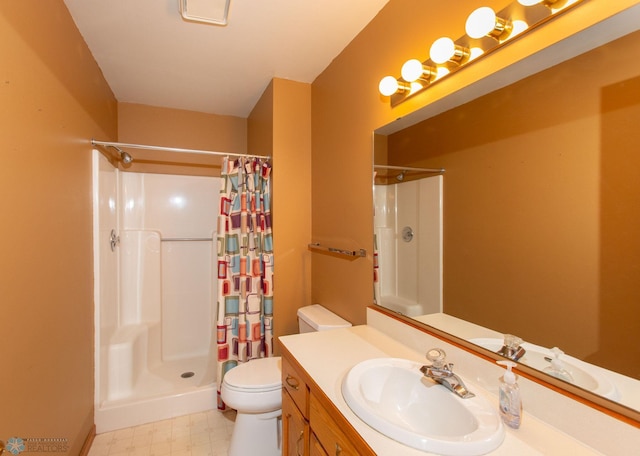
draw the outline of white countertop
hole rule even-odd
[[[401,444],[375,431],[359,419],[350,409],[342,397],[341,388],[342,379],[351,367],[364,360],[381,357],[390,357],[403,358],[424,363],[424,354],[417,352],[398,342],[377,329],[367,325],[341,329],[279,337],[280,341],[296,359],[338,409],[378,455],[394,456],[399,455],[415,456],[429,454]],[[521,428],[516,430],[506,427],[506,436],[502,445],[490,454],[498,456],[557,455],[596,455],[600,453],[526,412],[526,402],[532,398],[523,397],[525,410]],[[461,373],[470,391],[483,396],[498,407],[497,394],[482,387],[468,376]],[[450,345],[429,335],[425,335],[433,344],[424,348],[442,347],[446,350]],[[494,391],[497,389],[499,375],[496,375]]]

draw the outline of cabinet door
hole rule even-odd
[[[303,378],[303,376],[289,360],[287,357],[282,357],[282,379],[283,387],[294,401],[305,419],[308,419],[308,402],[309,390]]]
[[[328,455],[347,456],[374,455],[370,448],[356,448],[344,432],[339,428],[337,424],[316,398],[314,394],[310,394],[310,427],[320,443]]]
[[[313,432],[311,432],[310,443],[310,456],[328,456],[324,449],[319,442],[317,438]]]
[[[283,446],[283,456],[309,456],[309,425],[298,409],[290,395],[283,388],[282,399],[282,424]]]

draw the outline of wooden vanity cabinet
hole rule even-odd
[[[316,434],[311,434],[310,437],[310,456],[328,456],[327,454],[315,435]]]
[[[283,387],[282,408],[283,456],[301,456],[309,454],[307,447],[309,440],[309,423],[300,412],[292,398]]]
[[[285,348],[283,348],[282,361],[282,376],[283,386],[282,411],[283,456],[361,456],[376,455],[373,451],[310,377]]]
[[[305,456],[309,455],[309,414],[308,410],[309,406],[309,389],[299,370],[292,365],[288,358],[283,356],[282,359],[282,412],[283,456]]]
[[[363,454],[374,454],[373,452],[367,453],[360,452],[351,442],[345,433],[340,430],[346,426],[350,426],[345,419],[343,423],[339,424],[321,404],[314,394],[310,395],[310,426],[313,434],[317,439],[320,444],[325,450],[327,455],[356,456]]]

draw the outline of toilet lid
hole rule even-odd
[[[237,366],[229,371],[224,375],[223,382],[234,389],[267,390],[280,389],[282,385],[281,374],[281,357],[270,357],[266,358],[255,359]]]

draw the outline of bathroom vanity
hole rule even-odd
[[[342,382],[349,370],[358,363],[375,358],[400,358],[426,364],[424,353],[430,348],[439,347],[445,350],[449,361],[455,364],[455,371],[464,377],[470,390],[498,407],[498,379],[502,374],[503,368],[423,331],[418,330],[369,308],[366,325],[323,332],[292,335],[280,337],[283,358],[282,369],[283,395],[282,406],[283,440],[283,455],[398,455],[416,456],[430,454],[402,444],[376,431],[365,423],[350,409],[342,395]],[[520,381],[524,405],[523,423],[519,430],[506,429],[504,441],[491,455],[588,454],[633,454],[635,445],[640,439],[640,430],[522,377]]]
[[[346,455],[371,455],[375,454],[352,426],[348,422],[322,390],[313,380],[292,354],[283,348],[282,367],[283,395],[282,402],[283,455],[331,455],[335,454]]]

